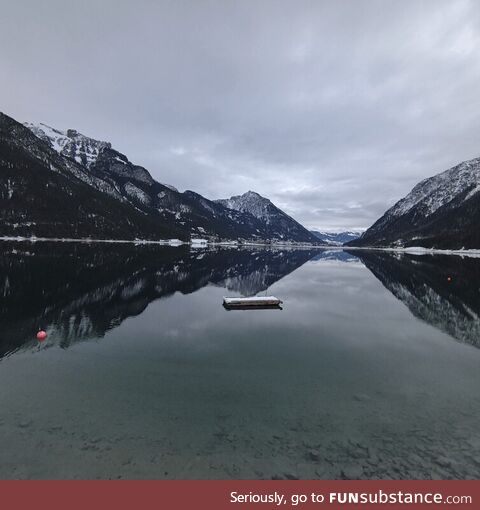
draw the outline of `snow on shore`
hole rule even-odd
[[[421,255],[432,255],[436,254],[447,255],[453,255],[465,257],[480,258],[480,249],[460,249],[456,250],[427,248],[419,246],[401,248],[399,247],[390,248],[386,247],[361,247],[331,246],[311,245],[304,243],[298,245],[277,243],[272,244],[268,243],[252,242],[239,243],[238,241],[210,242],[210,241],[194,239],[190,241],[183,241],[179,239],[153,240],[144,240],[138,239],[132,240],[110,239],[72,238],[55,238],[10,236],[0,236],[0,241],[31,242],[57,242],[90,243],[135,244],[153,244],[174,246],[189,245],[197,247],[209,245],[214,246],[245,247],[252,246],[258,246],[276,248],[290,248],[299,249],[304,248],[324,250],[328,248],[330,250],[361,251],[367,250],[393,252]]]
[[[436,254],[447,255],[466,256],[476,258],[480,258],[480,249],[457,249],[459,250],[427,248],[418,246],[419,247],[407,247],[403,248],[397,247],[392,248],[386,247],[344,247],[340,249],[355,250],[365,250],[382,251],[403,253],[419,255],[432,255]]]

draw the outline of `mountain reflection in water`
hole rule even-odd
[[[35,334],[39,328],[48,329],[50,342],[65,348],[77,341],[103,337],[107,331],[118,326],[127,318],[141,314],[150,302],[180,292],[187,295],[211,284],[243,296],[252,296],[265,291],[272,285],[310,260],[314,262],[334,260],[340,263],[363,263],[390,292],[407,306],[413,315],[464,343],[480,346],[480,259],[442,255],[428,256],[373,251],[313,250],[306,249],[230,248],[191,249],[187,247],[167,247],[158,245],[58,243],[3,243],[0,259],[0,321],[3,333],[0,343],[0,358],[23,346],[36,345]]]
[[[188,247],[168,247],[156,245],[63,243],[2,243],[0,261],[0,294],[2,302],[0,316],[3,332],[0,342],[0,357],[12,352],[24,345],[35,344],[34,337],[39,328],[47,329],[50,341],[55,340],[64,348],[77,341],[101,337],[109,330],[118,326],[127,318],[141,314],[150,302],[180,292],[187,295],[207,285],[216,285],[244,296],[252,296],[267,289],[274,283],[293,271],[317,254],[319,250],[290,249],[286,250],[261,248],[241,249],[232,248],[192,249]]]
[[[430,324],[461,342],[480,347],[480,259],[476,258],[445,255],[419,255],[373,251],[355,251],[354,253],[393,295],[405,304],[414,316]]]

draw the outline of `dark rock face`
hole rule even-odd
[[[347,244],[353,246],[418,246],[445,249],[469,249],[480,248],[480,230],[478,226],[480,219],[480,157],[460,164],[442,173],[421,182],[404,198],[398,202],[390,209],[358,239]]]

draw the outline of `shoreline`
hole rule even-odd
[[[480,258],[480,249],[461,249],[457,250],[449,249],[443,249],[419,247],[392,248],[386,247],[347,247],[343,246],[342,248],[346,250],[363,251],[361,250],[376,251],[381,251],[399,253],[404,253],[414,255],[445,255],[468,256],[474,258]]]
[[[247,242],[242,243],[237,241],[199,242],[195,240],[188,241],[184,241],[177,239],[155,240],[145,240],[137,239],[133,240],[123,239],[103,239],[81,238],[60,238],[0,236],[0,242],[27,242],[31,243],[40,242],[51,242],[84,243],[91,244],[95,243],[108,244],[127,244],[144,245],[151,244],[176,247],[186,245],[197,248],[205,248],[209,246],[217,246],[234,248],[253,247],[260,247],[277,248],[333,250],[352,251],[379,251],[399,253],[404,253],[416,255],[447,255],[466,256],[476,258],[480,258],[480,249],[443,249],[419,247],[366,247],[344,246],[321,245],[307,244],[275,243]]]
[[[301,249],[299,248],[318,249],[330,249],[330,246],[309,244],[274,243],[246,242],[242,243],[237,241],[199,242],[195,240],[187,241],[183,241],[179,239],[151,240],[133,239],[135,240],[121,239],[104,239],[82,238],[58,238],[11,236],[0,236],[0,242],[27,242],[31,243],[42,242],[51,242],[84,243],[91,244],[98,243],[121,244],[131,244],[140,245],[153,244],[167,246],[189,246],[197,248],[205,248],[209,246],[218,246],[235,248],[252,247],[290,248]],[[343,248],[340,246],[334,248]]]

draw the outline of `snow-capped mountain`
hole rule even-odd
[[[231,209],[191,191],[180,192],[172,186],[158,183],[144,167],[134,164],[123,154],[115,150],[109,142],[96,140],[71,129],[63,131],[43,124],[21,124],[0,112],[0,167],[5,168],[0,181],[0,200],[5,196],[9,201],[2,213],[4,224],[0,226],[0,235],[63,237],[89,236],[93,238],[105,237],[130,239],[134,238],[155,239],[169,237],[184,239],[192,237],[208,237],[214,239],[261,241],[279,240],[294,241],[306,239],[288,231],[272,231],[265,221],[246,211]],[[123,212],[118,222],[119,206]],[[91,210],[94,203],[98,206],[95,211]],[[86,197],[93,191],[92,200]],[[62,181],[55,184],[51,179]],[[77,199],[83,195],[82,203]],[[103,195],[105,202],[100,204]]]
[[[267,224],[270,223],[275,216],[277,212],[271,202],[257,193],[252,191],[248,191],[242,195],[234,196],[228,199],[217,200],[218,203],[221,203],[230,209],[232,209],[250,213],[256,217],[266,222]]]
[[[112,149],[111,142],[100,141],[84,135],[73,129],[69,129],[62,131],[43,123],[35,124],[27,122],[23,124],[32,131],[36,136],[45,141],[55,150],[62,155],[72,159],[78,163],[90,169],[96,165],[97,161],[109,156],[122,165],[129,163],[128,158],[122,154]],[[129,170],[134,174],[136,178],[142,179],[146,182],[154,182],[147,170],[137,166]],[[174,192],[179,192],[174,186],[167,184],[161,184]]]
[[[351,230],[347,231],[336,232],[314,231],[310,232],[317,237],[323,244],[334,246],[341,246],[346,243],[354,240],[359,238],[362,234],[364,230]]]
[[[173,223],[167,223],[157,216],[145,214],[130,204],[121,194],[113,180],[91,171],[73,159],[62,155],[24,126],[8,116],[0,114],[0,236],[31,236],[57,238],[75,238],[90,237],[94,238],[133,239],[138,238],[159,239],[177,237],[187,239],[186,232]]]
[[[410,193],[391,208],[357,240],[351,242],[350,245],[397,246],[417,246],[454,249],[467,248],[480,248],[480,230],[478,226],[480,219],[480,157],[459,164],[437,175],[422,181],[414,187]]]
[[[253,191],[248,191],[242,195],[234,196],[230,198],[217,200],[215,202],[224,206],[231,210],[237,211],[250,214],[257,219],[262,222],[267,231],[268,238],[277,240],[294,241],[312,243],[317,243],[318,239],[311,233],[291,217],[278,208],[268,199]]]

